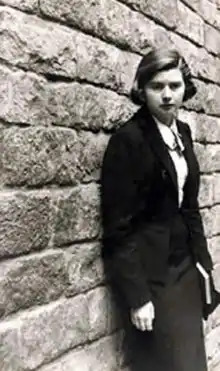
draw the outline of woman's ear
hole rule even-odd
[[[131,92],[131,99],[133,102],[134,103],[138,105],[143,105],[141,104],[145,103],[145,95],[143,89],[140,89],[138,86],[138,80],[137,76],[135,80],[134,80]]]
[[[144,90],[143,89],[139,89],[139,93],[138,91],[140,101],[143,103],[145,103],[146,99]]]

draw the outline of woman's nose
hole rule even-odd
[[[170,89],[167,85],[166,88],[165,86],[162,93],[162,97],[163,101],[170,101],[172,97],[172,94]]]

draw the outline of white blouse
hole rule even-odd
[[[178,193],[179,207],[181,206],[183,199],[183,189],[188,173],[188,168],[187,163],[183,154],[176,150],[170,149],[171,148],[175,148],[176,139],[180,147],[183,151],[184,147],[179,135],[175,119],[170,127],[162,123],[156,118],[154,117],[161,135],[165,143],[168,147],[168,150],[174,164],[177,176],[178,188]],[[175,139],[175,137],[174,133],[178,135]]]

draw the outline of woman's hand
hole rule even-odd
[[[137,327],[139,330],[144,331],[146,330],[151,331],[153,330],[153,321],[155,317],[155,312],[153,303],[150,301],[143,306],[139,308],[134,310],[132,308],[131,313],[131,320],[135,327]]]

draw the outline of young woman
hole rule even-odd
[[[181,122],[177,117],[179,107],[196,93],[187,64],[177,51],[154,49],[143,57],[138,67],[131,95],[133,101],[141,107],[127,123],[113,134],[110,140],[104,157],[101,180],[101,191],[103,226],[103,244],[104,258],[108,261],[114,286],[118,293],[130,321],[128,351],[132,371],[207,371],[202,324],[203,316],[201,294],[197,270],[195,265],[198,260],[207,272],[211,272],[213,265],[207,246],[197,200],[199,187],[199,166],[193,150],[192,138],[188,124]]]

